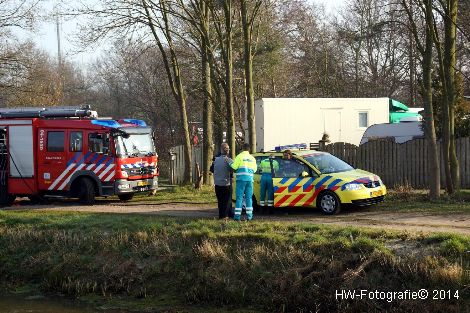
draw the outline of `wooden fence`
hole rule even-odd
[[[184,155],[184,145],[176,146],[170,149],[170,159],[169,178],[170,184],[176,185],[178,184],[182,184],[184,179],[185,158]],[[193,181],[196,176],[196,163],[199,163],[202,167],[203,153],[202,146],[198,146],[192,148],[192,163],[193,167],[192,169],[192,173]]]
[[[344,160],[353,166],[379,175],[385,184],[390,188],[401,185],[408,184],[415,188],[428,188],[428,153],[425,139],[416,139],[402,144],[398,144],[388,141],[372,141],[358,147],[352,144],[346,143],[335,143],[326,146],[323,150],[332,154]],[[460,168],[461,186],[464,188],[470,188],[470,138],[460,138],[456,140],[457,156],[460,163]],[[172,160],[170,160],[170,184],[179,184],[183,183],[184,165],[183,145],[174,147],[170,150],[173,155]],[[193,147],[193,177],[195,177],[195,166],[196,162],[202,165],[202,147]],[[440,158],[441,162],[441,185],[444,186],[445,175],[444,170],[441,144],[438,142],[438,147],[441,152]]]
[[[415,188],[424,188],[428,187],[428,153],[425,139],[416,139],[402,144],[398,144],[388,141],[372,141],[358,147],[354,145],[346,143],[335,143],[326,146],[323,150],[332,154],[342,159],[357,168],[372,172],[380,176],[386,185],[391,188],[398,185],[409,184]],[[461,187],[470,189],[470,138],[458,138],[456,142],[457,156],[460,163],[460,167]],[[441,169],[441,184],[444,184],[445,176],[443,164],[442,149],[441,144],[438,142],[438,148],[440,152]]]

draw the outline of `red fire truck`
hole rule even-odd
[[[98,118],[96,113],[88,106],[79,108],[0,109],[0,205],[10,205],[17,196],[26,196],[33,200],[39,200],[46,196],[59,196],[79,198],[81,203],[90,205],[94,203],[96,196],[109,196],[116,195],[122,200],[130,200],[135,193],[155,190],[158,186],[158,157],[154,148],[151,129],[141,120],[130,119],[116,120]]]

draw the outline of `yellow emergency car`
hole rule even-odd
[[[326,214],[335,214],[339,212],[342,205],[347,204],[358,206],[367,206],[382,202],[386,194],[386,188],[379,176],[366,171],[354,168],[340,159],[328,153],[314,150],[298,150],[292,152],[292,159],[284,159],[282,151],[253,153],[259,167],[261,161],[271,156],[278,162],[279,170],[272,170],[274,191],[274,207],[318,207]],[[253,197],[255,208],[259,202],[261,173],[259,169],[254,176]]]

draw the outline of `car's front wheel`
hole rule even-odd
[[[341,208],[341,204],[339,199],[336,194],[330,191],[324,191],[318,196],[317,201],[317,207],[321,209],[324,214],[331,215],[339,213]]]
[[[92,180],[88,178],[82,178],[80,182],[78,195],[80,203],[86,205],[93,205],[95,202],[95,197],[96,193],[95,190],[95,186]]]

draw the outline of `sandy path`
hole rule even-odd
[[[333,216],[326,216],[315,210],[291,208],[278,210],[274,214],[268,215],[255,214],[255,218],[259,220],[284,221],[295,222],[293,221],[311,222],[321,224],[359,226],[409,231],[434,232],[452,232],[470,235],[470,214],[451,214],[377,211],[381,208],[364,210],[358,209],[345,209],[341,214]],[[46,205],[31,205],[26,201],[20,201],[5,210],[49,210],[54,211],[61,210],[87,212],[128,213],[150,214],[168,216],[178,216],[204,218],[217,218],[216,204],[212,203],[207,204],[185,203],[168,203],[156,204],[145,202],[139,203],[135,202],[125,203],[113,200],[98,200],[95,206],[81,206],[72,201],[53,201]]]

